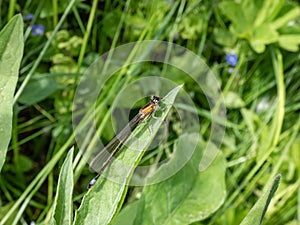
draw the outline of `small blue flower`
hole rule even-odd
[[[227,63],[228,64],[231,66],[235,67],[238,61],[238,56],[235,54],[228,54],[228,56],[227,54],[225,58]]]
[[[24,14],[24,18],[23,16],[24,20],[29,21],[27,20],[32,20],[34,17],[34,15],[30,13],[25,15]]]
[[[228,71],[231,75],[232,74],[235,72],[235,69],[232,67],[229,67]]]
[[[40,24],[35,24],[31,26],[32,30],[32,35],[34,36],[43,35],[45,31],[45,29],[44,25]]]

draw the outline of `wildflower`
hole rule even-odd
[[[25,15],[24,15],[23,19],[26,21],[32,20],[34,17],[34,15],[30,13]]]
[[[235,70],[233,67],[230,67],[228,70],[229,73],[232,74],[236,71]]]
[[[35,24],[31,26],[32,30],[32,35],[34,36],[43,35],[45,31],[45,29],[44,25],[40,24]]]
[[[227,54],[225,58],[227,63],[228,64],[231,66],[235,67],[238,61],[238,56],[235,54],[228,54],[228,56]]]

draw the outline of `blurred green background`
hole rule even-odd
[[[1,92],[8,81],[5,75],[10,70],[5,51],[12,57],[8,61],[13,63],[14,57],[22,59],[20,65],[12,66],[19,72],[14,74],[18,82],[9,89],[16,89],[14,96],[8,103],[13,109],[12,118],[1,115],[2,124],[0,128],[6,135],[1,138],[11,142],[7,147],[0,146],[4,164],[1,170],[0,183],[0,220],[5,224],[158,224],[265,224],[300,224],[300,91],[300,56],[299,52],[300,36],[300,10],[298,1],[278,0],[243,0],[239,1],[203,0],[180,1],[164,0],[140,1],[56,1],[7,1],[0,1],[0,60]],[[226,127],[223,140],[217,140],[219,155],[207,172],[189,170],[197,161],[189,164],[171,180],[155,186],[139,187],[126,187],[120,191],[122,197],[109,206],[104,202],[96,202],[97,195],[115,196],[102,190],[91,190],[86,195],[86,186],[93,175],[79,152],[74,138],[72,120],[73,98],[80,79],[88,70],[93,62],[110,50],[127,43],[145,40],[161,40],[180,45],[199,56],[216,77],[226,109],[226,118],[219,118],[218,124]],[[107,119],[118,92],[132,81],[151,76],[166,78],[178,85],[184,84],[183,88],[195,104],[201,126],[199,133],[201,140],[197,144],[200,152],[209,137],[213,114],[204,91],[187,75],[171,66],[149,62],[127,67],[119,71],[105,83],[98,102],[100,106],[95,122],[101,129],[100,135],[106,144],[114,135],[111,123]],[[176,111],[171,109],[164,130],[163,143],[151,154],[147,154],[141,163],[151,163],[175,157],[179,148],[187,148],[180,145],[181,124]],[[113,207],[112,211],[98,213],[108,218],[104,223],[97,221],[97,204],[104,208]],[[274,196],[272,184],[277,174],[282,174],[280,185]],[[144,99],[134,105],[131,110],[136,113],[149,99]],[[177,62],[188,65],[189,61],[182,55]],[[208,89],[217,88],[217,84],[207,82]],[[23,56],[21,52],[20,40],[24,41]],[[9,110],[9,106],[1,106],[3,110]],[[143,90],[137,89],[137,93],[143,95]],[[272,200],[267,199],[270,189]],[[160,93],[166,94],[171,90],[164,90]],[[5,99],[6,93],[2,91],[1,96]],[[189,110],[184,104],[182,110]],[[64,190],[65,194],[58,194]]]

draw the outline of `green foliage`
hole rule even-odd
[[[183,18],[183,19],[181,22],[178,27],[178,31],[179,31],[183,39],[197,39],[200,34],[202,29],[203,29],[202,25],[203,21],[201,17],[199,17],[199,13],[196,13],[188,17]]]
[[[270,0],[264,1],[246,0],[238,3],[231,1],[225,1],[220,4],[220,9],[223,14],[227,16],[231,23],[230,28],[230,33],[223,31],[216,32],[217,35],[233,37],[234,40],[241,38],[242,39],[246,39],[254,50],[258,53],[264,52],[267,45],[273,43],[278,43],[280,47],[290,51],[298,51],[300,42],[300,35],[299,31],[300,27],[296,25],[296,18],[299,16],[300,10],[299,6],[293,3],[289,4],[285,4],[285,0],[274,1]],[[229,44],[228,41],[222,42],[222,38],[220,36],[217,40],[223,45]]]
[[[19,100],[22,103],[28,105],[32,105],[40,101],[45,99],[55,92],[57,90],[58,86],[57,82],[52,78],[50,77],[46,77],[44,78],[30,81],[26,87],[25,88],[22,95]]]
[[[253,207],[249,213],[242,222],[241,225],[257,225],[261,224],[266,212],[271,200],[275,193],[279,185],[281,177],[281,175],[277,175],[274,181],[257,202],[254,207]]]
[[[23,52],[23,32],[22,19],[20,15],[16,15],[0,32],[0,99],[0,117],[1,121],[0,126],[0,134],[1,138],[0,147],[0,172],[3,166],[6,156],[7,150],[11,137],[12,126],[13,108],[13,95],[17,84],[18,76],[18,72]]]
[[[124,168],[120,173],[120,166],[119,162],[112,162],[109,172],[117,175],[113,175],[113,181],[105,178],[100,178],[83,199],[81,207],[77,212],[74,224],[109,224],[114,216],[119,211],[127,191],[127,186],[134,170],[134,166],[130,166],[128,169]],[[138,151],[132,151],[138,143],[132,142],[126,147],[121,147],[128,149],[122,151],[118,157],[126,165],[137,165],[147,148],[150,144],[162,123],[164,118],[166,117],[174,101],[177,94],[182,86],[179,86],[171,91],[164,99],[166,103],[164,112],[159,119],[149,124],[149,128],[148,130],[145,123],[143,127],[139,127],[133,134],[133,136],[137,136],[140,132],[139,140],[142,140],[143,143]],[[100,212],[99,218],[95,220],[95,215]],[[105,204],[97,204],[102,201]],[[111,199],[115,199],[112,202]]]
[[[49,50],[54,54],[50,56],[49,57],[53,64],[50,69],[51,74],[52,73],[75,73],[76,71],[76,62],[74,58],[74,57],[78,56],[80,49],[81,44],[82,46],[82,38],[79,37],[75,35],[76,36],[71,36],[69,32],[65,30],[61,30],[57,32],[56,37],[53,41],[50,49]],[[48,33],[47,36],[50,37],[51,33]]]
[[[0,16],[0,119],[0,225],[28,224],[32,221],[41,224],[213,224],[262,224],[267,225],[300,224],[300,199],[300,116],[300,73],[299,54],[300,34],[299,1],[272,0],[212,1],[205,0],[179,1],[74,1],[2,1]],[[145,97],[152,94],[164,97],[162,107],[155,112],[156,119],[149,117],[139,125],[108,168],[105,175],[112,171],[115,176],[106,178],[102,175],[88,192],[86,186],[94,175],[88,169],[87,163],[93,158],[89,150],[99,151],[97,139],[107,143],[116,134],[115,130],[123,127],[120,121],[127,120],[129,116],[122,111],[130,110],[130,118],[145,104]],[[142,49],[128,47],[126,51],[111,55],[105,53],[131,41],[159,40],[171,42],[188,49],[190,53],[183,51],[174,52],[174,45],[148,46]],[[85,80],[84,74],[92,74],[90,84],[81,89],[82,99],[75,103],[77,85]],[[87,97],[99,89],[92,111],[82,112],[90,103]],[[82,131],[82,147],[73,129]],[[148,183],[142,186],[127,185],[141,180]],[[171,172],[175,173],[159,182],[155,182]],[[120,162],[129,165],[127,169],[118,167]],[[170,81],[162,84],[157,78]],[[76,127],[73,123],[77,119],[81,121]],[[113,74],[106,81],[106,73]],[[137,146],[139,151],[129,151]],[[137,96],[143,97],[134,103]],[[137,170],[145,166],[148,170]],[[194,153],[187,158],[187,152]],[[142,61],[149,56],[150,61]],[[202,62],[201,66],[196,65],[198,61]],[[203,160],[210,163],[202,165]],[[195,117],[188,118],[189,113]]]
[[[72,204],[73,184],[74,186],[73,179],[72,162],[74,149],[71,149],[68,153],[68,154],[65,160],[60,171],[59,179],[58,180],[57,193],[54,202],[54,209],[51,224],[62,224],[66,225],[68,224],[72,224]]]
[[[143,191],[139,200],[126,206],[113,224],[151,224],[153,220],[160,224],[189,224],[206,218],[213,214],[223,203],[226,196],[225,179],[225,171],[226,169],[224,156],[220,153],[208,169],[199,173],[198,167],[204,150],[207,143],[197,143],[197,135],[193,134],[180,136],[176,147],[176,152],[172,160],[160,168],[149,180],[154,179],[172,168],[172,164],[179,164],[185,152],[190,148],[197,146],[191,159],[178,173],[168,179],[156,184],[146,186]]]

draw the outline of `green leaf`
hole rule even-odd
[[[278,41],[279,36],[278,32],[274,29],[272,27],[270,24],[265,23],[260,26],[255,28],[252,33],[249,41],[250,41],[251,46],[257,53],[261,53],[265,51],[266,45]]]
[[[300,34],[292,34],[288,35],[280,35],[279,39],[279,43],[280,47],[281,47],[286,50],[290,51],[295,52],[299,51],[300,39]]]
[[[35,166],[34,167],[34,162],[31,158],[24,155],[20,155],[19,157],[18,164],[19,162],[19,167],[22,172],[27,172],[34,168]]]
[[[162,224],[167,225],[184,224],[188,224],[205,219],[217,210],[224,202],[226,195],[225,179],[226,163],[223,155],[220,151],[206,170],[199,172],[199,164],[202,158],[204,150],[208,145],[202,141],[199,145],[198,134],[187,134],[180,137],[175,153],[170,162],[160,167],[160,168],[151,180],[173,168],[171,164],[175,165],[182,162],[182,158],[186,157],[185,152],[189,149],[197,146],[192,157],[184,167],[171,177],[162,182],[151,185],[145,187],[140,200],[138,216],[133,224]],[[211,142],[210,147],[214,146]]]
[[[137,164],[138,164],[143,154],[152,141],[168,113],[174,101],[177,94],[183,85],[181,85],[173,89],[168,95],[163,98],[163,102],[165,105],[161,116],[157,119],[150,120],[148,124],[142,123],[134,131],[127,143],[129,144],[126,147],[124,144],[117,157],[118,160],[114,160],[111,164],[108,171],[109,173],[109,179],[104,178],[104,176],[101,176],[93,187],[88,192],[84,197],[81,206],[76,212],[74,224],[85,224],[94,225],[102,224],[102,225],[111,223],[112,219],[119,210],[123,202],[128,187],[127,185]],[[128,165],[128,167],[120,169],[120,162],[123,165]],[[142,148],[141,146],[137,152],[136,146],[142,144]],[[136,137],[136,141],[130,142],[133,138],[131,137]],[[135,152],[131,150],[135,148]]]
[[[287,22],[289,22],[299,17],[300,11],[300,7],[299,7],[295,5],[290,5],[288,11],[283,14],[285,15],[283,15],[272,22],[272,26],[274,29],[278,29],[289,23]]]
[[[1,139],[0,144],[0,171],[4,163],[8,145],[10,141],[11,137],[12,126],[13,104],[13,97],[15,90],[18,78],[18,74],[19,68],[23,53],[23,49],[24,45],[23,40],[23,21],[21,15],[15,15],[10,21],[3,29],[0,33],[0,122],[0,135]]]
[[[271,199],[274,195],[277,189],[281,179],[281,175],[280,174],[276,176],[274,181],[267,189],[247,215],[244,219],[240,225],[257,225],[261,224],[264,216],[270,203]]]
[[[215,28],[214,31],[214,36],[217,43],[224,46],[231,47],[235,44],[237,40],[236,36],[232,35],[234,34],[229,31],[230,30],[225,29]]]
[[[48,77],[37,79],[39,80],[31,80],[26,86],[19,99],[19,103],[20,102],[27,105],[31,105],[36,103],[48,97],[52,94],[58,89],[58,85],[54,78],[49,77],[47,76]]]
[[[270,0],[262,1],[245,0],[240,2],[225,1],[220,3],[220,9],[231,22],[230,31],[236,38],[246,38],[255,52],[260,53],[264,52],[268,44],[279,41],[280,46],[289,51],[298,51],[299,39],[297,36],[287,36],[280,38],[281,37],[278,30],[287,25],[299,16],[300,9],[297,5],[288,3],[284,0],[274,1]],[[224,46],[228,46],[228,41],[226,39],[222,40],[221,37],[216,41]]]
[[[257,13],[258,14],[254,15],[255,19],[255,27],[257,27],[267,22],[271,21],[277,16],[279,11],[281,10],[285,3],[285,0],[275,0],[277,1],[272,0],[258,1],[260,0],[256,1],[256,6],[255,10]],[[247,10],[247,8],[244,9]]]
[[[74,148],[72,148],[68,153],[68,154],[62,166],[59,176],[58,182],[57,191],[54,203],[54,212],[51,219],[51,224],[56,224],[61,225],[59,224],[67,225],[72,223],[72,208],[73,200],[72,202],[73,185],[74,187],[73,180],[73,172],[72,168],[73,166],[72,164]]]
[[[139,211],[140,204],[141,200],[138,200],[124,207],[120,213],[114,220],[112,224],[113,225],[125,225],[123,224],[129,225],[133,225]]]
[[[232,22],[230,29],[237,37],[247,38],[253,29],[255,16],[257,12],[256,13],[257,9],[255,6],[252,1],[250,1],[246,0],[241,3],[239,3],[231,1],[224,1],[219,4],[221,12]]]
[[[232,1],[224,1],[219,4],[220,9],[222,12],[237,28],[236,30],[243,30],[240,28],[247,26],[247,21],[245,17],[244,13],[240,4]]]
[[[203,25],[203,19],[196,14],[197,15],[191,15],[187,17],[184,17],[182,21],[179,23],[178,28],[179,32],[183,39],[197,39],[199,36],[201,32]]]

